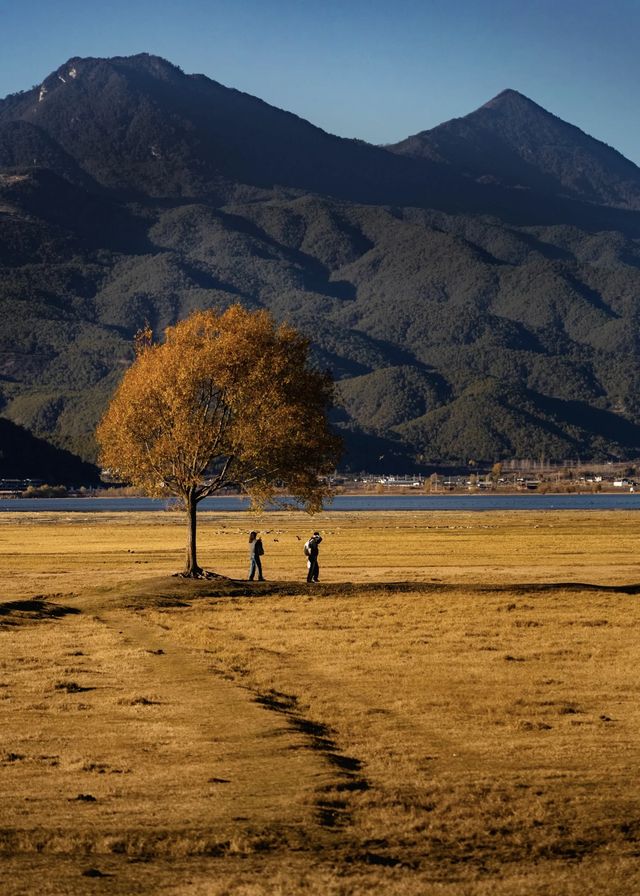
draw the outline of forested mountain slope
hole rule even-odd
[[[35,89],[0,100],[0,384],[4,415],[86,458],[93,458],[92,430],[131,355],[131,337],[146,320],[158,331],[197,308],[240,302],[250,307],[266,307],[310,335],[318,363],[330,366],[339,382],[340,403],[334,418],[350,437],[350,462],[359,468],[429,462],[521,456],[580,457],[631,456],[640,449],[640,359],[637,321],[640,307],[640,212],[635,211],[635,167],[612,150],[599,156],[599,174],[582,187],[547,154],[535,151],[535,175],[527,182],[508,165],[500,175],[438,146],[410,155],[332,136],[294,116],[200,76],[186,75],[164,60],[145,55],[111,60],[72,59]],[[502,122],[534,106],[535,115],[549,116],[524,97],[498,100]],[[576,131],[576,153],[584,152],[584,134],[560,121],[563,140]]]

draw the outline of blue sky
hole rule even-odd
[[[336,134],[381,143],[395,142],[411,134],[472,111],[506,87],[517,89],[549,110],[609,144],[640,165],[640,120],[636,88],[640,80],[640,0],[424,0],[314,0],[206,0],[111,0],[107,3],[35,0],[28,4],[0,2],[0,96],[33,86],[70,57],[126,55],[144,51],[164,56],[188,72],[199,72],[293,112]]]

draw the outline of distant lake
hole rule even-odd
[[[640,510],[640,494],[624,494],[518,495],[376,495],[338,496],[325,506],[326,511],[478,511],[507,510]],[[85,512],[106,512],[163,511],[171,506],[171,502],[160,498],[117,498],[0,499],[0,512],[62,512],[66,513]],[[230,513],[249,510],[249,500],[238,497],[206,498],[199,506],[201,511],[224,512]]]

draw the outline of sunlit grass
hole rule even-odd
[[[44,892],[86,893],[86,869],[109,873],[109,892],[240,893],[538,894],[629,893],[639,890],[640,787],[637,783],[640,725],[637,573],[633,551],[640,532],[634,513],[499,513],[264,515],[202,514],[200,561],[239,582],[190,583],[169,578],[182,562],[183,521],[171,514],[0,517],[3,600],[16,602],[0,616],[0,785],[3,795],[0,849],[13,893],[28,891],[47,870]],[[247,533],[261,528],[265,549],[265,589],[245,583]],[[320,587],[306,586],[302,542],[315,527],[323,532]]]
[[[266,552],[262,563],[269,580],[302,580],[307,576],[302,546],[313,530],[319,527],[324,537],[320,555],[322,582],[414,581],[495,583],[516,582],[571,582],[624,583],[632,580],[637,569],[636,552],[640,523],[634,514],[616,511],[571,512],[516,512],[364,513],[327,512],[314,517],[298,514],[266,514],[260,517],[244,513],[200,513],[198,555],[203,566],[233,578],[245,578],[248,571],[247,542],[250,529],[260,529]],[[152,513],[40,514],[0,514],[0,577],[6,597],[84,588],[89,583],[105,584],[140,580],[182,569],[186,531],[181,513]]]

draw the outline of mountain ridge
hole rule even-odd
[[[73,58],[28,93],[0,102],[0,126],[16,119],[30,122],[47,133],[71,158],[84,152],[84,171],[104,187],[133,191],[137,186],[157,196],[210,195],[215,200],[229,198],[237,181],[258,188],[271,188],[276,185],[337,195],[355,191],[364,199],[378,192],[377,180],[382,174],[398,198],[408,195],[402,184],[406,171],[416,167],[407,160],[400,162],[374,146],[329,134],[302,118],[201,75],[190,76],[160,58],[143,54],[133,57],[116,57],[111,60]],[[163,154],[183,152],[183,180],[168,177]],[[133,177],[121,179],[106,155],[114,158],[127,155]],[[292,142],[297,152],[287,151]],[[176,166],[176,158],[167,160]],[[257,152],[256,140],[262,141]]]

